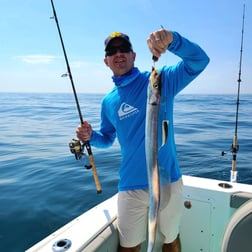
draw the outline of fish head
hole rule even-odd
[[[155,105],[159,105],[160,104],[161,88],[162,87],[161,80],[161,72],[157,72],[159,71],[153,67],[152,70],[149,83],[149,92],[148,90],[149,96],[149,104]]]
[[[158,69],[157,69],[153,67],[152,66],[152,70],[150,78],[150,83],[152,90],[157,92],[160,93],[161,93],[161,72],[158,72]]]

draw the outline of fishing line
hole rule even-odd
[[[91,147],[89,141],[86,141],[81,144],[79,140],[74,139],[70,142],[69,146],[72,153],[75,154],[75,157],[77,160],[81,158],[84,154],[84,148],[86,148],[89,157],[90,165],[86,165],[85,167],[89,169],[92,168],[93,175],[96,186],[97,192],[99,194],[102,192],[100,183],[98,177],[96,167],[95,165]],[[57,27],[57,28],[61,43],[67,68],[67,73],[62,75],[62,77],[64,77],[68,76],[70,80],[78,112],[81,124],[83,125],[84,123],[79,103],[72,75],[71,70],[66,52],[61,32],[56,12],[54,5],[53,0],[51,0],[51,3],[53,11],[53,17],[50,17],[55,20]]]

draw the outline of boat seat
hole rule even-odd
[[[239,251],[244,252],[251,252],[252,250],[252,200],[250,200],[245,203],[241,205],[233,215],[226,228],[223,239],[222,246],[222,252],[235,252]]]

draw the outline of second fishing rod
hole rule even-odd
[[[235,131],[233,139],[233,142],[231,146],[231,151],[233,156],[232,161],[232,165],[230,177],[230,181],[233,182],[237,182],[237,172],[236,165],[237,153],[239,149],[238,140],[238,117],[240,101],[240,95],[241,75],[242,62],[243,44],[244,27],[245,13],[245,3],[243,6],[242,29],[241,34],[241,38],[240,55],[239,66],[238,81],[237,79],[238,85],[237,95],[236,106],[235,127]]]
[[[92,170],[95,183],[97,192],[98,194],[102,193],[102,191],[97,172],[91,147],[91,146],[88,140],[82,143],[78,140],[74,139],[70,142],[69,146],[72,153],[75,154],[75,159],[79,159],[83,156],[84,152],[85,147],[86,148],[88,155],[90,163],[90,166],[86,166],[87,169],[91,168]],[[79,116],[81,124],[83,125],[84,123],[79,103],[74,83],[72,75],[71,70],[66,52],[61,32],[58,20],[57,15],[53,1],[54,0],[51,0],[51,3],[53,11],[53,17],[51,17],[55,20],[57,27],[57,28],[61,43],[67,68],[67,75],[69,78],[71,83],[74,96]]]

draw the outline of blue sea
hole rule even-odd
[[[102,149],[92,148],[95,161],[102,189],[102,194],[97,194],[91,171],[84,168],[85,158],[81,160],[75,160],[74,155],[70,153],[68,144],[75,136],[75,130],[79,122],[79,118],[74,99],[73,94],[17,93],[0,93],[0,112],[1,116],[0,127],[0,251],[13,252],[23,251],[82,213],[111,196],[117,192],[118,169],[121,159],[119,147],[117,141],[110,149]],[[232,158],[230,150],[234,135],[236,107],[236,95],[193,95],[181,94],[176,97],[174,118],[178,157],[183,174],[217,179],[229,181]],[[240,95],[238,134],[239,149],[237,157],[238,182],[252,184],[251,154],[252,148],[252,95]],[[83,115],[92,125],[94,129],[98,129],[100,120],[100,105],[102,94],[79,94],[78,96]],[[223,150],[227,155],[221,156]]]

